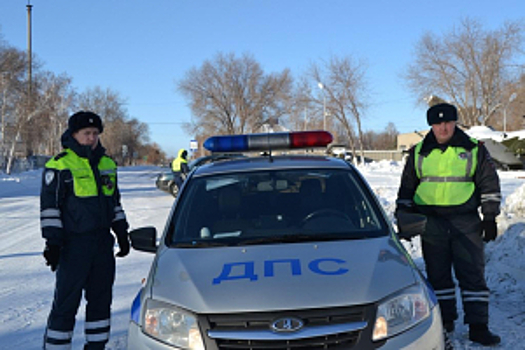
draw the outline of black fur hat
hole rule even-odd
[[[103,131],[103,126],[101,118],[96,114],[92,112],[88,111],[79,111],[71,116],[68,121],[68,127],[72,134],[81,129],[89,127],[94,127],[98,128],[99,132],[102,133]]]
[[[442,122],[449,121],[457,121],[458,117],[457,115],[457,111],[456,107],[450,104],[446,103],[441,103],[430,107],[427,111],[427,119],[428,125],[438,124]]]

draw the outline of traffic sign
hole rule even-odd
[[[198,148],[198,142],[195,140],[191,140],[190,143],[190,150],[193,152],[197,150]]]

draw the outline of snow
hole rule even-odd
[[[0,174],[0,212],[2,229],[0,233],[0,340],[0,349],[40,349],[46,322],[53,298],[54,275],[45,264],[41,254],[44,245],[39,226],[39,196],[41,169],[10,176]],[[486,244],[486,279],[491,290],[490,315],[490,328],[502,337],[501,349],[525,349],[523,333],[525,322],[525,171],[499,172],[502,186],[502,214],[498,217],[499,235],[496,241]],[[174,200],[171,196],[156,189],[154,183],[155,176],[162,169],[154,167],[129,167],[118,170],[123,204],[131,227],[155,226],[161,233]],[[117,275],[114,288],[111,337],[107,349],[125,349],[131,303],[147,274],[154,255],[133,250],[127,258],[117,259]],[[392,217],[403,164],[389,161],[364,164],[359,169],[374,191],[388,216]],[[453,340],[456,349],[479,349],[484,347],[471,343],[468,339],[468,327],[462,324],[462,306],[458,303],[460,314]],[[81,349],[83,345],[84,306],[80,306],[73,341],[73,349]],[[420,242],[418,238],[404,244],[418,266],[424,270],[424,264],[421,255]]]
[[[511,139],[516,137],[520,140],[525,139],[525,130],[512,131],[506,133],[499,131],[495,131],[490,128],[486,126],[474,126],[465,131],[470,136],[480,140],[491,139],[497,142],[500,142],[506,139]]]

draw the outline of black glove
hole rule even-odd
[[[59,262],[61,246],[55,245],[46,244],[46,246],[43,252],[43,255],[46,261],[46,265],[50,267],[53,272],[57,269]]]
[[[494,220],[487,219],[482,221],[482,236],[484,241],[487,242],[491,241],[496,239],[497,235],[497,225],[495,220]]]
[[[402,207],[404,208],[397,208],[394,214],[396,220],[398,231],[398,237],[405,240],[410,242],[412,238],[423,233],[425,230],[427,219],[423,214],[418,213],[413,209]]]
[[[124,257],[128,255],[130,251],[130,243],[128,237],[128,233],[126,232],[122,234],[117,235],[117,239],[119,247],[120,248],[116,255],[118,257]]]

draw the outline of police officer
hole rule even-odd
[[[117,171],[115,162],[105,154],[105,150],[99,142],[99,135],[103,130],[101,118],[93,112],[80,111],[72,115],[68,121],[68,128],[62,136],[61,140],[64,150],[46,163],[41,187],[41,224],[42,234],[46,242],[43,254],[52,271],[56,271],[56,283],[53,304],[48,320],[44,340],[44,349],[70,349],[77,310],[80,304],[83,291],[86,299],[85,333],[86,343],[84,349],[103,349],[109,339],[110,331],[110,310],[115,272],[115,259],[113,253],[115,240],[110,230],[116,234],[120,249],[116,256],[123,257],[129,253],[128,224],[120,200],[120,196],[117,184]]]
[[[455,286],[451,270],[453,268],[460,287],[464,313],[464,323],[469,324],[469,340],[485,345],[493,345],[500,342],[500,337],[492,333],[488,328],[488,310],[489,294],[484,275],[485,262],[483,241],[495,240],[497,233],[497,227],[495,219],[499,212],[501,197],[499,180],[495,167],[487,150],[482,143],[468,136],[456,126],[457,110],[453,105],[444,103],[430,107],[427,112],[427,120],[432,129],[419,144],[411,148],[402,174],[401,183],[398,193],[396,213],[401,211],[420,212],[427,216],[426,230],[421,236],[423,257],[425,262],[428,280],[434,289],[440,305],[444,327],[447,332],[454,331],[454,322],[457,318]],[[484,220],[481,220],[478,211],[479,206]]]
[[[189,171],[189,168],[187,162],[187,151],[184,149],[180,149],[177,157],[173,160],[171,165],[174,175],[174,179],[177,186],[180,189],[185,179],[185,178]]]

